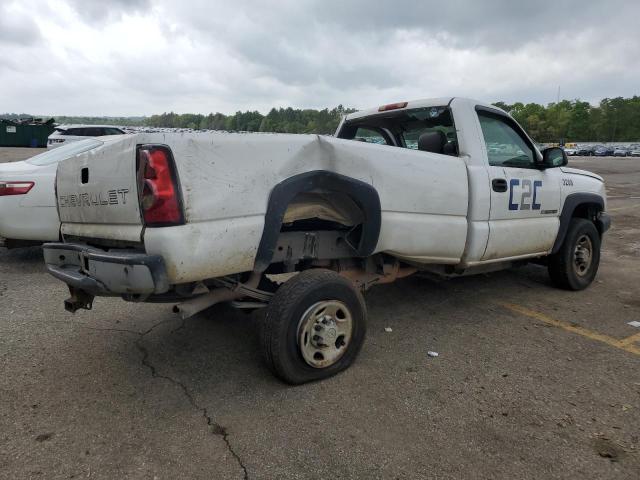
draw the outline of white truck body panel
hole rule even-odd
[[[137,196],[137,177],[135,156],[137,141],[131,136],[122,136],[121,141],[113,141],[100,147],[88,151],[59,163],[57,177],[57,200],[60,220],[64,225],[68,223],[81,224],[85,230],[85,235],[89,236],[92,224],[107,224],[112,227],[125,226],[136,226],[138,231],[137,238],[139,242],[142,228]],[[84,168],[87,173],[86,183],[82,177]]]
[[[562,187],[561,185],[561,201],[563,204],[567,196],[576,193],[591,193],[599,196],[603,199],[605,207],[607,202],[605,185],[603,179],[599,176],[591,172],[579,169],[564,167],[560,167]]]
[[[491,209],[489,226],[490,234],[483,260],[492,260],[529,254],[544,254],[551,250],[559,228],[560,196],[560,186],[559,169],[536,170],[520,168],[509,168],[489,166],[490,178],[504,178],[511,187],[508,201],[504,202],[504,194],[491,191]],[[540,206],[536,209],[532,208],[532,204]],[[541,186],[533,190],[534,185]]]
[[[489,226],[488,221],[491,205],[489,184],[490,182],[486,166],[486,155],[484,147],[484,142],[473,103],[463,99],[455,98],[450,102],[450,107],[454,116],[458,139],[459,156],[464,160],[467,165],[469,201],[467,214],[468,228],[466,239],[466,249],[460,263],[462,268],[481,260],[485,252],[489,235]]]

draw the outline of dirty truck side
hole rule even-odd
[[[468,99],[442,98],[387,105],[345,116],[334,137],[311,135],[209,133],[131,135],[58,164],[57,199],[63,242],[46,244],[44,250],[48,271],[69,285],[70,297],[64,304],[71,311],[91,307],[94,296],[119,296],[128,301],[166,301],[174,304],[174,311],[186,318],[222,301],[241,309],[267,308],[261,336],[265,360],[277,377],[294,384],[324,378],[347,368],[355,359],[366,337],[366,310],[362,293],[373,285],[387,283],[421,270],[452,277],[495,270],[530,261],[547,265],[553,283],[568,290],[586,289],[597,273],[602,236],[609,226],[603,180],[596,175],[567,167],[564,151],[552,148],[541,152],[512,118],[497,108]]]

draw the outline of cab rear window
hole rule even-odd
[[[429,133],[442,132],[449,143],[455,143],[457,146],[457,137],[449,107],[442,107],[429,107],[407,111],[407,117],[402,123],[403,128],[401,134],[406,148],[413,149],[418,149],[418,140],[421,135],[425,133]]]
[[[434,106],[400,110],[395,110],[358,119],[344,125],[338,137],[343,138],[397,146],[417,150],[419,145],[419,139],[424,134],[438,134],[442,139],[442,144],[439,153],[445,153],[451,155],[457,155],[458,149],[457,135],[451,111],[448,106]]]

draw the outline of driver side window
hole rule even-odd
[[[504,120],[497,116],[482,112],[478,112],[481,127],[486,146],[490,166],[514,167],[521,168],[535,168],[534,158],[535,159],[533,150],[517,131]]]

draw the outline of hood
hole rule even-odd
[[[569,167],[560,167],[561,171],[565,173],[572,174],[581,175],[593,178],[598,180],[602,182],[604,182],[603,178],[600,176],[591,172],[585,170],[577,169]]]

